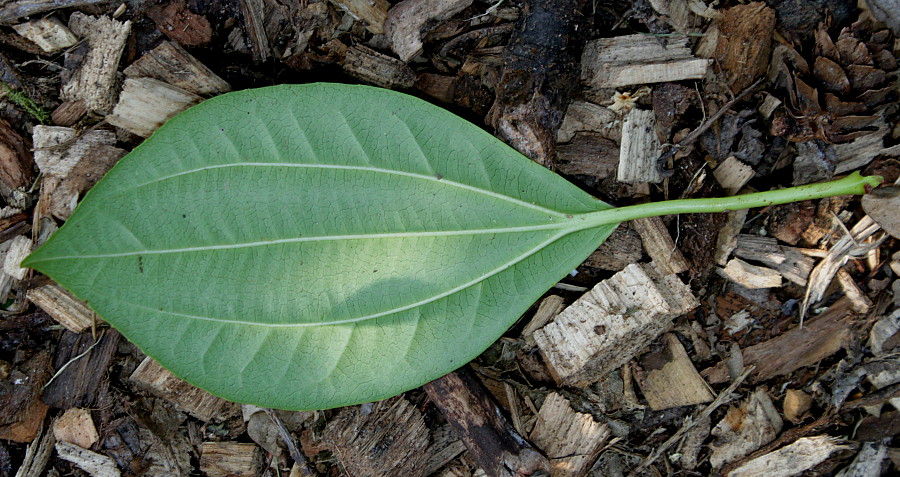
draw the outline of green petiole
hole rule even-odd
[[[770,206],[806,200],[845,195],[857,195],[864,194],[867,188],[877,187],[884,180],[879,176],[861,176],[858,171],[838,180],[763,192],[740,195],[729,197],[694,199],[683,199],[642,204],[602,210],[577,216],[575,220],[582,220],[585,228],[589,228],[611,224],[616,224],[626,221],[641,218],[688,213],[711,213]]]

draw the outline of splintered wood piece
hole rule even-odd
[[[742,350],[745,367],[756,366],[751,376],[757,382],[790,373],[797,369],[814,364],[849,345],[852,337],[851,325],[855,316],[851,309],[851,304],[848,299],[842,298],[834,304],[825,312],[807,321],[803,327],[797,326],[779,336]],[[712,383],[725,382],[729,377],[724,363],[720,363],[700,373]]]
[[[71,127],[87,114],[87,109],[83,101],[79,100],[75,100],[73,101],[65,101],[56,108],[51,114],[51,121],[55,126]]]
[[[502,412],[492,400],[483,385],[465,367],[424,385],[425,390],[469,451],[469,456],[489,475],[497,477],[525,477],[541,472],[549,472],[550,466],[548,460],[519,435],[504,417]]]
[[[778,271],[764,267],[752,265],[738,258],[732,258],[724,268],[718,269],[718,273],[725,278],[746,288],[751,289],[757,289],[776,288],[781,286],[782,282],[782,276]]]
[[[554,392],[548,395],[540,409],[535,427],[529,437],[548,457],[551,463],[550,474],[554,477],[580,476],[585,474],[595,461],[598,453],[610,435],[607,425],[596,422],[591,415],[574,411],[566,398]]]
[[[111,124],[143,137],[147,137],[167,120],[178,113],[202,101],[201,97],[182,89],[152,78],[127,78],[124,87],[112,115],[107,117],[107,121]]]
[[[78,38],[58,19],[54,17],[47,17],[13,26],[13,29],[20,35],[36,44],[46,53],[54,53],[74,45],[78,42]]]
[[[885,147],[883,137],[889,128],[883,128],[881,132],[864,135],[849,142],[833,145],[832,148],[837,162],[835,166],[834,174],[844,174],[863,167],[867,165],[876,157],[880,155],[889,156],[897,156],[900,152],[900,144],[894,145],[889,147]]]
[[[900,217],[897,213],[898,208],[900,208],[900,187],[894,186],[880,187],[865,195],[861,201],[864,211],[889,234],[896,238],[900,238]]]
[[[104,16],[93,17],[75,11],[69,19],[69,26],[74,33],[87,41],[88,49],[81,63],[62,86],[61,94],[62,100],[83,100],[88,110],[106,114],[111,110],[115,101],[114,96],[115,78],[120,58],[131,30],[131,21],[119,22]]]
[[[688,4],[688,0],[650,0],[650,3],[655,11],[667,17],[667,21],[677,32],[686,34],[695,30],[700,21],[692,12]]]
[[[169,41],[164,41],[158,46],[144,55],[125,69],[124,73],[130,77],[149,77],[164,82],[191,93],[202,96],[213,96],[225,93],[231,90],[230,85],[176,43]]]
[[[55,284],[49,284],[41,287],[28,290],[26,297],[37,306],[46,312],[54,319],[73,333],[80,333],[93,325],[95,320],[100,321],[86,305],[61,287]]]
[[[420,411],[406,399],[401,396],[365,405],[344,408],[326,427],[323,434],[323,445],[334,453],[338,460],[350,475],[359,476],[380,476],[387,475],[424,476],[423,471],[427,457],[425,451],[429,443],[429,432]]]
[[[588,175],[600,179],[610,176],[616,169],[619,159],[619,145],[614,142],[595,133],[578,133],[570,143],[557,146],[558,169],[565,174],[574,175]]]
[[[801,390],[786,389],[783,405],[783,413],[785,418],[789,421],[795,424],[799,422],[811,407],[812,397]]]
[[[718,34],[715,55],[716,63],[723,71],[725,80],[734,92],[743,91],[757,78],[766,72],[771,50],[771,41],[775,24],[775,11],[763,2],[752,2],[722,10],[722,14],[715,22],[718,29]]]
[[[573,101],[567,107],[564,118],[557,133],[556,142],[561,143],[567,143],[573,140],[578,133],[598,133],[601,137],[620,143],[621,132],[620,123],[618,115],[608,108],[593,103],[582,101]]]
[[[385,0],[329,0],[342,10],[348,12],[353,18],[365,22],[368,30],[375,35],[384,33],[384,25],[385,21],[388,16],[388,10],[392,6]],[[431,3],[429,2],[419,2],[422,3]]]
[[[409,88],[415,84],[415,73],[403,62],[361,45],[355,45],[347,50],[343,63],[344,70],[349,74],[359,79],[388,89]]]
[[[584,262],[588,266],[616,272],[620,271],[629,265],[640,261],[643,256],[642,242],[639,234],[632,228],[625,224],[618,226],[612,233]]]
[[[731,408],[725,416],[712,430],[712,434],[720,438],[711,447],[710,464],[716,469],[747,455],[775,439],[783,426],[783,422],[765,389],[757,389],[738,407]]]
[[[640,361],[644,373],[638,380],[638,384],[651,409],[655,411],[677,407],[711,402],[715,397],[710,388],[697,371],[679,340],[674,335],[667,333],[663,339],[665,346],[662,350],[648,354],[642,357]]]
[[[534,338],[554,377],[560,384],[584,387],[634,358],[651,342],[671,327],[671,320],[700,305],[687,286],[674,275],[661,273],[653,265],[633,264],[608,279],[601,282],[558,315],[551,323],[534,333]]]
[[[34,163],[31,149],[23,137],[16,132],[5,120],[0,119],[0,195],[7,203],[16,204],[22,203],[25,196],[25,191],[30,185],[33,180],[33,171]]]
[[[57,442],[55,447],[59,457],[64,460],[71,462],[93,477],[118,477],[122,474],[112,458],[83,448],[77,445],[66,442]]]
[[[728,258],[738,245],[737,239],[749,213],[747,209],[742,210],[732,211],[728,211],[726,222],[719,230],[714,258],[715,263],[722,266],[726,265]]]
[[[3,255],[3,261],[2,272],[16,280],[22,280],[29,270],[18,265],[31,253],[33,245],[31,239],[20,235],[11,239],[8,250]]]
[[[267,61],[272,55],[271,49],[265,28],[265,13],[263,0],[240,0],[240,8],[242,15],[248,44],[254,61],[260,63]]]
[[[71,171],[84,157],[88,156],[91,149],[99,145],[112,146],[116,145],[116,137],[114,131],[96,130],[90,130],[79,134],[73,129],[65,127],[36,125],[33,132],[33,141],[35,149],[34,159],[41,172],[46,176],[66,177]]]
[[[99,438],[97,430],[93,421],[89,410],[82,408],[70,408],[64,412],[62,416],[53,423],[53,432],[57,441],[70,443],[85,448],[90,448]]]
[[[345,8],[349,10],[359,4],[364,4],[365,10],[375,10],[376,16],[371,20],[362,16],[356,16],[368,22],[370,31],[378,35],[381,31],[372,31],[373,22],[377,23],[379,29],[384,23],[384,32],[391,43],[391,47],[403,62],[408,62],[423,51],[422,36],[441,23],[471,5],[474,0],[431,0],[427,1],[411,0],[403,0],[392,7],[384,14],[378,8],[383,6],[387,9],[388,5],[384,0],[371,1],[347,0],[330,0],[338,5],[347,4]]]
[[[259,475],[263,464],[263,458],[261,450],[257,445],[249,443],[225,442],[204,442],[201,448],[200,469],[210,477],[253,477]]]
[[[661,145],[656,133],[656,122],[654,112],[634,108],[625,117],[622,128],[617,180],[621,182],[631,183],[650,182],[661,182],[662,178],[657,163],[657,159],[661,152]]]
[[[623,86],[677,81],[703,78],[708,70],[711,60],[693,57],[686,36],[678,35],[667,38],[667,45],[663,47],[658,38],[648,35],[637,34],[594,40],[587,43],[581,61],[581,81],[592,88],[615,88]]]
[[[744,234],[739,234],[736,239],[735,255],[741,258],[760,262],[777,271],[786,279],[800,286],[806,286],[808,277],[814,265],[814,259],[803,253],[802,249],[779,245],[776,238]]]
[[[563,298],[557,295],[550,295],[542,300],[537,310],[532,318],[522,331],[522,336],[529,344],[534,345],[533,333],[547,324],[552,319],[562,311],[564,306],[564,302]]]
[[[113,330],[105,330],[97,342],[89,333],[77,334],[65,331],[59,341],[53,367],[60,371],[47,386],[42,397],[43,402],[54,407],[64,409],[75,407],[95,407],[106,392],[103,387],[108,386],[108,373],[111,360],[114,355],[120,339],[119,333]]]
[[[713,172],[714,177],[725,190],[728,195],[734,195],[755,175],[755,171],[749,165],[745,164],[738,160],[733,156],[729,156],[726,160],[721,163]]]
[[[42,477],[46,476],[45,469],[55,448],[56,441],[53,432],[46,431],[41,434],[30,443],[26,449],[24,458],[20,466],[14,477]]]
[[[652,217],[638,219],[631,221],[631,225],[639,234],[645,250],[662,273],[667,274],[674,274],[681,273],[689,269],[690,265],[680,251],[662,221],[660,217]]]
[[[836,453],[852,449],[850,445],[842,444],[840,439],[826,435],[803,437],[790,444],[779,449],[747,461],[728,473],[728,477],[753,477],[763,475],[770,477],[788,477],[802,474],[824,462]]]
[[[764,93],[764,97],[758,108],[759,113],[766,119],[769,119],[777,108],[782,105],[782,101],[768,93]]]
[[[151,358],[147,356],[129,378],[134,383],[161,398],[172,403],[178,408],[205,422],[225,417],[237,411],[237,407],[220,398],[194,387],[187,383],[177,378]]]
[[[444,467],[460,455],[466,450],[465,444],[459,439],[449,424],[445,424],[435,429],[431,432],[431,443],[425,453],[428,457],[424,467],[423,475],[432,475]]]
[[[893,313],[878,320],[872,327],[869,333],[868,344],[873,354],[877,357],[881,357],[885,355],[897,346],[900,336],[900,309],[896,309]]]
[[[853,311],[863,314],[867,313],[873,304],[871,300],[866,296],[856,283],[856,280],[844,269],[842,268],[837,271],[836,277],[846,297],[850,300]]]
[[[0,438],[23,443],[31,442],[40,434],[48,408],[40,399],[41,389],[50,378],[51,372],[49,354],[45,351],[40,351],[17,367],[19,372],[12,373],[0,385]]]

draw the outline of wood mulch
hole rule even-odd
[[[217,93],[275,84],[326,81],[373,84],[419,96],[477,123],[538,162],[615,206],[671,198],[707,197],[811,183],[859,170],[893,183],[900,179],[897,54],[900,47],[896,0],[841,1],[559,0],[190,0],[0,0],[0,314],[0,476],[228,476],[333,475],[371,476],[886,475],[900,470],[900,451],[892,440],[900,429],[900,260],[897,191],[886,188],[867,198],[841,197],[738,212],[646,219],[624,224],[588,260],[535,304],[508,333],[472,363],[430,384],[386,401],[318,412],[283,412],[225,402],[174,378],[57,285],[17,265],[65,220],[79,199],[113,164],[171,116]]]

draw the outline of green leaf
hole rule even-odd
[[[287,85],[232,93],[213,98],[173,118],[125,158],[91,190],[65,225],[23,263],[48,275],[84,301],[148,355],[188,382],[226,399],[279,409],[322,409],[382,399],[426,383],[468,362],[495,341],[541,294],[582,261],[608,236],[616,224],[586,223],[583,215],[610,207],[524,157],[480,129],[435,106],[403,94],[361,85]]]

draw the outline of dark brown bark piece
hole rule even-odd
[[[17,203],[21,200],[16,200],[12,195],[15,190],[30,186],[34,176],[34,163],[32,154],[30,150],[30,146],[23,137],[13,130],[5,120],[0,119],[0,195],[8,203]]]
[[[51,376],[50,359],[48,352],[41,351],[19,365],[4,380],[0,381],[0,438],[17,442],[30,442],[37,436],[43,425],[43,421],[47,411],[47,407],[39,398],[42,388]]]
[[[737,92],[746,88],[758,77],[766,71],[770,54],[772,33],[775,25],[775,12],[763,2],[754,2],[744,5],[738,5],[724,10],[721,17],[717,20],[719,35],[716,51],[716,59],[733,91]]]
[[[471,456],[488,475],[495,477],[521,477],[549,472],[549,461],[518,434],[510,424],[503,418],[500,410],[490,398],[488,393],[468,369],[462,368],[425,385],[425,390],[466,446]]]
[[[65,409],[73,407],[94,407],[103,393],[100,388],[108,385],[107,373],[121,335],[113,330],[106,330],[99,339],[99,343],[88,351],[97,340],[89,333],[75,334],[67,331],[62,336],[54,362],[54,368],[59,370],[68,363],[67,367],[59,373],[47,387],[42,397],[42,401],[49,406]],[[85,355],[73,361],[72,360],[87,351]]]
[[[13,23],[17,20],[25,17],[32,16],[58,9],[66,8],[81,7],[106,2],[106,0],[15,0],[5,2],[0,8],[0,24],[4,25]]]
[[[201,46],[209,43],[212,37],[212,29],[209,22],[205,16],[191,12],[184,0],[174,0],[162,5],[154,5],[147,10],[146,16],[155,22],[159,31],[172,40],[184,46]]]
[[[580,19],[578,12],[583,4],[582,0],[527,0],[509,44],[504,51],[504,67],[496,100],[486,119],[497,131],[497,135],[528,157],[547,167],[551,167],[554,161],[556,133],[562,122],[572,89],[577,82],[577,61],[581,51],[574,51],[575,37]]]

